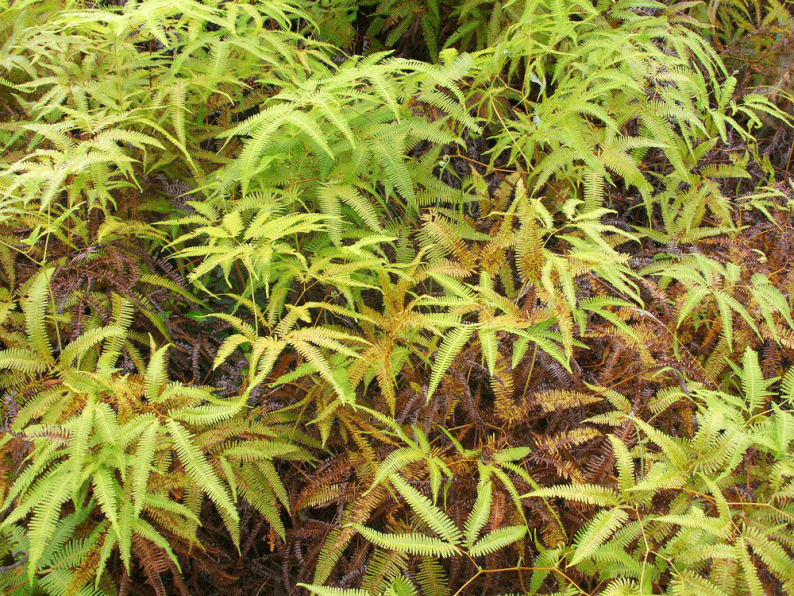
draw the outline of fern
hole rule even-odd
[[[40,415],[38,400],[30,400],[16,420],[16,431],[38,446],[36,461],[17,478],[7,496],[7,503],[17,502],[12,514],[3,520],[3,528],[29,516],[28,578],[31,582],[39,572],[51,538],[59,530],[66,501],[85,519],[95,508],[108,523],[100,560],[105,561],[117,543],[122,560],[129,569],[134,541],[142,537],[154,544],[177,565],[176,556],[163,535],[163,528],[156,528],[141,518],[143,514],[178,525],[168,530],[192,542],[197,541],[195,530],[188,529],[200,521],[194,512],[177,501],[170,491],[157,488],[173,452],[199,497],[206,493],[218,508],[233,539],[238,539],[238,514],[225,483],[242,483],[249,498],[265,486],[273,487],[268,496],[256,498],[257,508],[267,512],[273,524],[282,527],[275,509],[277,503],[288,504],[286,493],[269,461],[257,464],[257,459],[277,457],[303,457],[305,453],[277,440],[254,442],[247,449],[226,447],[223,456],[237,463],[240,477],[219,477],[201,447],[218,431],[190,432],[183,424],[202,431],[224,423],[232,437],[238,432],[252,438],[259,432],[253,427],[237,428],[233,420],[238,417],[246,398],[224,402],[213,397],[207,389],[166,382],[166,346],[152,350],[151,362],[143,378],[114,376],[113,370],[84,371],[86,353],[95,349],[107,338],[123,337],[124,329],[116,326],[90,331],[64,349],[55,365],[66,380],[66,389],[61,393],[68,407],[48,414],[50,425],[30,425],[30,419]],[[162,423],[150,413],[143,413],[145,399],[161,408]],[[248,469],[259,465],[264,472],[260,479],[251,481]],[[117,411],[99,399],[117,399]],[[90,570],[99,582],[102,566]],[[110,362],[108,354],[100,352],[98,361]],[[112,340],[107,349],[118,350]]]
[[[791,592],[792,400],[791,232],[785,179],[789,88],[785,71],[792,18],[777,0],[680,5],[646,2],[371,0],[359,19],[353,0],[245,2],[91,2],[17,0],[0,11],[0,94],[7,122],[0,129],[0,369],[2,535],[0,576],[10,593],[85,594],[216,590],[296,592],[298,583],[317,593],[397,595],[506,592],[604,594]]]
[[[570,563],[574,565],[589,557],[612,535],[614,531],[628,520],[628,515],[626,511],[621,508],[613,508],[615,509],[602,511],[588,524],[587,530],[577,537],[576,544],[576,548],[571,559]]]
[[[369,592],[358,589],[347,589],[301,584],[302,587],[319,596],[368,596]]]
[[[450,592],[447,578],[442,567],[439,560],[432,558],[422,558],[419,563],[419,571],[416,576],[423,592],[437,596],[447,596]]]
[[[484,526],[490,513],[490,509],[492,498],[492,483],[489,479],[483,482],[482,479],[478,487],[478,496],[472,509],[467,518],[465,526],[465,547],[471,549],[477,538]]]
[[[525,526],[509,526],[495,530],[483,536],[475,543],[471,547],[468,552],[470,556],[476,557],[490,554],[499,550],[520,540],[525,536],[527,529]]]
[[[53,362],[51,346],[45,324],[45,314],[49,300],[49,282],[54,270],[50,268],[39,273],[33,281],[30,287],[25,308],[25,320],[27,333],[31,340],[31,346],[35,351],[38,358],[45,363],[49,364]]]
[[[451,520],[447,517],[439,510],[425,497],[408,484],[399,476],[392,473],[389,477],[391,483],[407,501],[411,508],[440,538],[449,543],[454,544],[458,544],[462,538],[460,533]]]
[[[426,536],[418,533],[394,534],[385,534],[358,524],[352,526],[366,539],[383,548],[404,552],[416,555],[444,558],[454,556],[460,552],[456,546],[440,539]]]
[[[428,397],[432,396],[441,380],[442,375],[445,374],[454,358],[460,350],[468,341],[475,329],[471,326],[462,325],[451,331],[445,336],[438,353],[428,389]]]

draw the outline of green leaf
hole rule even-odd
[[[416,514],[437,534],[447,543],[458,544],[462,538],[460,532],[451,519],[431,502],[429,498],[423,495],[397,474],[390,474],[389,478],[392,484],[406,500],[411,507],[412,512]]]
[[[94,420],[95,400],[89,399],[88,403],[81,413],[79,417],[70,424],[69,449],[69,460],[71,469],[72,491],[75,498],[81,486],[83,479],[83,463],[86,457],[88,450],[88,444],[93,428]]]
[[[628,513],[620,507],[615,508],[598,513],[585,528],[576,541],[576,549],[570,562],[571,565],[576,565],[592,555],[612,535],[614,531],[628,520]]]
[[[93,487],[94,495],[97,499],[103,513],[110,521],[113,529],[118,537],[120,534],[120,528],[118,523],[116,495],[117,497],[117,484],[113,478],[111,471],[105,466],[100,466],[93,476]]]
[[[479,329],[478,334],[483,355],[488,370],[493,374],[496,370],[496,360],[498,353],[498,344],[495,331],[486,329]]]
[[[25,315],[25,327],[31,346],[36,352],[39,358],[45,363],[50,364],[54,362],[52,347],[50,343],[45,323],[46,308],[50,301],[50,281],[55,269],[51,267],[43,270],[36,274],[30,287],[24,309]]]
[[[741,377],[742,391],[746,400],[749,414],[756,414],[767,398],[772,394],[766,390],[768,384],[765,380],[759,364],[757,353],[748,346],[745,350],[743,357],[743,365],[741,373]]]
[[[160,395],[167,381],[167,351],[169,346],[165,345],[155,350],[154,347],[154,340],[150,337],[150,342],[152,350],[152,354],[145,375],[145,397],[153,403],[158,403],[160,400]]]
[[[205,457],[194,443],[188,431],[183,428],[179,422],[168,418],[166,425],[180,459],[185,466],[187,473],[196,483],[199,489],[206,493],[216,506],[227,515],[229,522],[223,519],[236,545],[239,541],[239,516],[229,493],[208,463]]]
[[[298,586],[306,589],[319,596],[371,596],[369,592],[359,589],[345,589],[341,588],[312,585],[297,583]]]
[[[477,498],[473,507],[467,518],[464,526],[465,534],[465,547],[471,548],[488,519],[490,515],[490,509],[492,498],[493,485],[492,481],[488,480],[484,482],[481,480],[477,488]]]
[[[50,538],[55,530],[62,506],[68,499],[70,486],[72,482],[71,475],[63,470],[60,474],[50,474],[40,481],[46,483],[47,489],[44,495],[35,507],[28,529],[29,548],[28,553],[28,580],[32,582],[38,568],[38,564]]]
[[[442,378],[448,371],[454,359],[462,348],[469,340],[475,329],[475,325],[462,325],[455,328],[445,336],[437,355],[435,363],[432,370],[427,395],[428,401],[438,386]]]
[[[521,498],[537,497],[544,498],[554,498],[556,497],[606,507],[613,507],[620,504],[619,495],[613,490],[609,488],[597,485],[577,484],[567,485],[548,487],[543,488],[521,495]]]
[[[442,558],[450,557],[460,554],[460,550],[454,545],[439,539],[416,533],[394,534],[388,534],[374,530],[360,524],[351,524],[365,539],[383,548],[409,554]]]
[[[469,551],[470,557],[476,557],[490,554],[499,550],[524,538],[527,531],[527,526],[508,526],[493,531],[484,536],[473,545]]]
[[[147,491],[148,480],[152,469],[152,465],[154,457],[156,441],[159,433],[160,423],[158,419],[153,419],[144,430],[139,440],[135,456],[132,460],[133,465],[132,478],[132,496],[134,503],[134,507],[133,516],[139,517],[143,507],[144,501]]]

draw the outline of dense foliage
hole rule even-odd
[[[753,595],[794,593],[794,274],[792,76],[794,5],[791,1],[453,0],[2,0],[0,4],[0,343],[0,418],[0,593],[10,595],[213,594],[461,596],[465,594]]]

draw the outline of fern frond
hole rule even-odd
[[[440,383],[442,378],[447,372],[455,357],[464,345],[468,342],[476,327],[473,325],[461,325],[446,334],[439,349],[431,374],[430,381],[427,392],[427,399],[430,399]]]
[[[28,376],[30,376],[44,372],[48,369],[48,364],[46,360],[40,357],[38,352],[23,348],[12,348],[0,351],[0,368],[14,370],[18,371]]]
[[[687,569],[679,573],[673,581],[671,586],[673,594],[684,596],[690,594],[697,594],[700,596],[729,596],[729,594],[722,590],[711,581],[703,577],[695,571]]]
[[[385,591],[407,566],[408,554],[376,548],[369,560],[366,574],[362,581],[361,588],[366,590],[370,593],[378,594]],[[421,584],[422,580],[423,568],[422,560],[428,560],[438,564],[438,559],[428,558],[419,560],[420,570],[417,575]]]
[[[172,419],[182,421],[194,426],[205,425],[214,425],[220,422],[231,418],[240,412],[245,406],[245,393],[238,398],[224,403],[210,403],[195,407],[175,409],[169,412]],[[207,391],[207,398],[211,397]]]
[[[389,183],[395,186],[406,201],[408,205],[412,206],[412,211],[416,211],[416,198],[413,181],[405,162],[406,142],[405,136],[399,134],[399,129],[395,129],[366,141],[367,146],[372,152],[379,164],[384,170],[388,178]]]
[[[766,381],[763,376],[758,360],[758,354],[748,346],[745,351],[742,364],[741,377],[742,392],[747,404],[747,410],[749,414],[756,414],[772,395],[767,389],[773,381]]]
[[[82,334],[63,349],[60,355],[59,361],[59,365],[66,369],[74,367],[80,368],[81,361],[92,348],[101,342],[109,339],[122,338],[125,334],[125,330],[117,326],[114,325],[105,327],[89,330]],[[75,359],[77,362],[75,366]]]
[[[794,405],[794,366],[785,373],[781,382],[781,397],[787,401],[790,405]]]
[[[177,570],[181,571],[180,564],[167,539],[159,532],[146,520],[139,518],[135,518],[130,525],[130,529],[136,534],[149,541],[165,552],[168,557],[174,564]],[[123,548],[121,541],[119,541],[120,548]]]
[[[105,466],[101,466],[94,472],[92,485],[93,489],[93,493],[97,498],[101,509],[106,518],[110,521],[112,527],[118,536],[120,531],[117,514],[117,498],[118,486],[113,477],[109,468]]]
[[[477,498],[473,507],[466,520],[464,528],[465,534],[465,546],[470,549],[476,540],[480,532],[488,520],[493,493],[493,483],[489,480],[484,481],[481,479],[477,489]]]
[[[318,559],[313,580],[314,584],[321,584],[325,582],[343,553],[345,548],[356,534],[356,526],[359,522],[367,520],[372,511],[383,499],[385,492],[384,487],[380,486],[370,492],[366,493],[356,502],[354,506],[348,505],[341,520],[345,525],[330,532],[324,543]]]
[[[54,268],[48,268],[40,271],[34,278],[29,288],[24,310],[25,314],[25,325],[31,347],[45,364],[51,364],[55,361],[52,356],[53,352],[45,325],[45,313],[50,300],[49,288],[50,280],[54,272]]]
[[[286,530],[283,524],[275,496],[270,487],[267,479],[258,467],[249,464],[243,466],[242,470],[236,473],[236,480],[241,496],[248,502],[261,514],[274,530],[282,538],[286,536]]]
[[[228,517],[227,528],[236,544],[239,539],[239,517],[229,494],[223,486],[203,455],[193,443],[190,434],[176,421],[168,419],[165,424],[174,443],[175,448],[190,477],[195,481],[199,488],[207,494],[220,511],[225,513]]]
[[[580,534],[576,541],[576,549],[570,562],[571,565],[575,565],[588,558],[613,534],[616,529],[625,523],[628,519],[628,513],[623,509],[619,507],[614,507],[613,509],[599,512]]]
[[[319,596],[370,596],[370,593],[365,590],[357,589],[347,589],[298,583],[297,585]]]
[[[68,448],[69,456],[69,464],[71,468],[71,473],[73,496],[75,499],[82,483],[83,467],[83,463],[87,454],[89,439],[93,429],[94,423],[94,414],[96,406],[96,402],[95,398],[89,398],[88,402],[78,417],[70,422],[67,427],[69,430],[69,444]]]
[[[144,504],[149,476],[153,468],[152,463],[154,456],[156,443],[160,428],[160,421],[155,419],[150,422],[143,431],[137,445],[133,467],[131,480],[132,486],[132,497],[134,504],[134,508],[133,513],[135,517],[139,516]]]
[[[149,338],[152,345],[152,354],[145,376],[145,397],[155,404],[160,400],[161,393],[166,383],[167,376],[166,374],[167,366],[166,362],[168,345],[166,345],[154,350],[153,340]]]
[[[481,538],[469,549],[468,554],[473,557],[488,555],[514,543],[524,538],[527,531],[527,526],[506,526],[490,532]]]
[[[454,545],[437,538],[429,537],[419,533],[388,534],[374,530],[359,524],[352,524],[352,527],[366,539],[382,548],[416,555],[443,558],[451,557],[460,554],[460,550]]]
[[[791,555],[779,544],[765,535],[755,528],[745,528],[744,537],[752,548],[754,553],[760,558],[771,572],[786,586],[794,586],[794,568]]]
[[[735,546],[736,550],[736,554],[741,566],[742,574],[746,585],[751,596],[764,596],[764,590],[760,579],[758,575],[758,571],[752,560],[747,542],[743,536],[739,536]]]
[[[427,594],[427,596],[449,596],[450,592],[449,582],[440,561],[434,558],[427,557],[423,557],[418,561],[419,569],[417,573],[417,578],[422,589],[422,594]]]
[[[537,497],[544,498],[561,498],[604,507],[615,507],[620,504],[618,496],[614,490],[604,487],[596,485],[576,484],[566,486],[546,487],[521,495],[521,498]]]
[[[69,474],[50,474],[47,478],[46,488],[34,510],[33,516],[28,527],[28,538],[30,546],[28,552],[28,580],[32,581],[36,571],[38,563],[56,526],[62,505],[69,499],[70,486],[73,480]]]
[[[389,478],[391,483],[406,500],[411,507],[411,511],[417,515],[440,537],[447,543],[456,544],[463,538],[452,520],[426,497],[406,482],[403,478],[396,474],[390,474]]]
[[[618,437],[614,435],[609,435],[608,438],[611,442],[616,466],[618,473],[618,490],[622,492],[626,491],[635,485],[634,468],[633,460],[624,442]]]

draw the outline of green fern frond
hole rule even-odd
[[[319,596],[371,596],[370,593],[365,590],[357,589],[347,589],[298,583],[297,585]]]
[[[249,465],[245,465],[236,475],[236,482],[239,488],[239,492],[265,519],[279,536],[286,537],[286,531],[282,521],[275,494],[271,490],[267,480],[258,467]]]
[[[260,439],[260,440],[249,439],[245,444],[241,445],[234,441],[229,442],[229,446],[218,451],[218,454],[238,460],[242,462],[252,462],[262,460],[271,460],[275,458],[296,459],[303,461],[311,459],[310,455],[304,450],[290,442]]]
[[[524,538],[527,531],[527,526],[506,526],[490,532],[481,538],[469,549],[468,554],[473,557],[488,555],[514,543]]]
[[[9,489],[3,504],[3,509],[8,509],[12,503],[17,497],[37,490],[41,491],[42,485],[39,476],[43,471],[48,469],[51,463],[62,456],[60,446],[52,443],[37,446],[32,463],[19,474]],[[25,516],[33,505],[30,499],[25,501],[31,504],[23,506],[18,505],[0,527],[10,523]]]
[[[760,558],[771,572],[787,587],[794,587],[794,567],[792,564],[792,557],[780,544],[766,536],[756,528],[745,528],[744,537],[752,548],[754,553]]]
[[[703,577],[698,573],[694,571],[686,569],[679,573],[673,581],[671,586],[673,594],[683,596],[696,595],[701,596],[729,596],[729,594],[722,590],[711,581]]]
[[[451,557],[460,554],[460,550],[454,545],[437,538],[429,537],[419,533],[388,534],[374,530],[359,524],[352,524],[352,527],[366,539],[382,548],[416,555],[443,558]]]
[[[55,529],[62,505],[68,500],[72,479],[69,473],[57,475],[51,474],[38,504],[34,507],[33,516],[28,527],[28,537],[30,544],[28,552],[28,580],[32,582],[39,561],[51,536]],[[6,524],[10,518],[6,518]]]
[[[245,395],[243,394],[242,399],[239,398],[224,404],[207,404],[195,407],[176,409],[169,412],[170,417],[174,420],[181,421],[193,426],[206,425],[215,425],[236,415],[245,405]]]
[[[427,399],[430,399],[440,383],[442,378],[447,372],[455,357],[458,353],[469,340],[477,327],[473,325],[461,325],[447,333],[440,346],[433,367],[427,392]]]
[[[420,461],[425,458],[425,454],[418,446],[414,446],[395,450],[388,454],[386,458],[381,462],[369,488],[365,494],[369,493],[382,483],[384,480],[410,464]]]
[[[41,358],[39,353],[25,348],[13,348],[0,351],[0,368],[5,369],[15,370],[20,372],[27,376],[31,376],[37,374],[42,373],[48,369],[48,365],[45,359]]]
[[[620,504],[619,497],[614,490],[597,485],[573,484],[568,486],[548,487],[543,488],[521,495],[521,498],[537,497],[544,498],[561,498],[604,507],[615,507]]]
[[[636,594],[643,594],[637,582],[627,578],[622,578],[620,579],[610,581],[602,593],[605,596],[632,596]]]
[[[449,581],[439,560],[428,557],[423,557],[418,561],[419,569],[417,573],[417,578],[423,594],[430,596],[449,596],[450,592]]]
[[[687,513],[681,515],[675,514],[671,514],[657,517],[654,521],[661,524],[672,524],[700,532],[707,532],[719,538],[726,538],[732,530],[730,520],[723,520],[705,515],[703,511],[698,507],[693,505]]]
[[[745,585],[746,585],[751,596],[764,596],[764,591],[763,586],[758,575],[758,570],[753,563],[747,542],[743,536],[740,536],[735,545],[737,558],[739,560]]]
[[[145,501],[149,476],[153,468],[152,463],[154,458],[156,443],[160,428],[160,422],[156,419],[150,421],[144,429],[140,437],[135,454],[136,455],[133,466],[131,482],[132,484],[132,497],[134,504],[134,508],[133,513],[135,517],[139,516]]]
[[[552,549],[545,548],[539,544],[539,554],[536,558],[535,563],[535,568],[532,573],[529,586],[532,593],[537,593],[543,583],[551,571],[561,566],[564,553],[565,546],[564,544]]]
[[[390,184],[395,186],[410,207],[412,211],[416,211],[416,198],[413,181],[406,165],[404,155],[407,149],[405,136],[399,134],[398,129],[393,132],[388,132],[366,141],[366,145],[372,152],[379,165],[383,168]]]
[[[626,491],[635,485],[634,468],[633,460],[624,442],[618,437],[614,435],[609,435],[608,438],[611,442],[616,466],[618,473],[618,490],[622,492]]]
[[[53,353],[45,323],[45,315],[47,307],[50,302],[49,284],[54,271],[52,267],[40,271],[35,277],[29,288],[24,310],[25,314],[25,325],[32,349],[36,351],[39,358],[45,363],[50,364],[54,363]]]
[[[482,529],[485,525],[490,515],[490,509],[493,492],[493,483],[489,480],[484,481],[481,479],[477,488],[477,498],[473,507],[467,518],[464,526],[465,536],[465,540],[464,545],[470,549],[477,539]]]
[[[112,527],[118,536],[120,532],[117,515],[117,489],[119,488],[112,475],[110,470],[105,466],[101,466],[94,472],[92,486],[94,495],[98,500],[102,512],[110,522]]]
[[[88,451],[88,445],[94,424],[94,416],[96,405],[96,399],[91,396],[79,416],[71,421],[66,427],[69,429],[69,444],[68,448],[69,456],[69,464],[71,468],[72,491],[73,497],[76,501],[77,494],[82,484],[83,464]]]
[[[458,544],[462,538],[460,532],[452,520],[426,497],[420,493],[397,474],[390,474],[389,478],[391,483],[405,499],[410,506],[412,512],[419,516],[435,533],[447,543],[452,544]]]
[[[227,528],[236,544],[239,539],[239,519],[237,511],[229,495],[208,463],[205,457],[193,443],[190,434],[176,421],[170,419],[165,422],[169,433],[174,442],[174,446],[190,477],[196,482],[200,489],[206,493],[221,512],[226,514],[228,519]]]
[[[316,371],[331,385],[342,403],[354,403],[354,397],[352,389],[346,376],[346,371],[339,369],[333,369],[328,361],[315,346],[305,341],[290,339],[289,342],[295,349],[311,366]]]
[[[370,559],[365,577],[362,581],[361,588],[369,592],[377,594],[384,592],[406,567],[408,559],[408,554],[380,549],[376,547],[375,551]],[[439,560],[432,558],[422,558],[419,563],[420,569],[416,577],[422,585],[427,585],[422,578],[425,568],[423,561],[432,561],[433,571],[440,567]],[[428,578],[427,582],[434,581]]]
[[[777,379],[765,380],[759,364],[757,353],[748,346],[743,356],[741,375],[741,381],[742,393],[746,401],[748,414],[752,415],[759,412],[762,407],[772,395],[767,389]]]
[[[628,519],[628,513],[623,509],[619,507],[599,512],[580,534],[576,541],[576,549],[570,562],[571,565],[575,565],[588,558],[613,534],[616,529],[625,523]]]
[[[321,584],[325,582],[343,553],[345,548],[356,535],[355,525],[359,522],[367,520],[376,506],[380,503],[386,492],[381,485],[371,492],[365,494],[354,504],[348,505],[343,514],[341,521],[344,526],[331,531],[324,543],[318,559],[313,580],[314,584]]]
[[[168,345],[163,346],[155,350],[153,340],[150,336],[150,341],[152,352],[145,376],[145,397],[154,403],[158,402],[161,397],[161,393],[165,386],[167,378],[167,364],[166,360],[167,356]]]
[[[781,383],[781,397],[787,401],[789,405],[794,405],[794,367],[791,367],[783,377]]]
[[[196,514],[186,506],[162,495],[150,494],[145,496],[144,507],[150,515],[154,515],[159,512],[169,512],[191,521],[195,524],[199,524],[200,521]],[[197,541],[194,534],[189,540],[191,543]],[[173,528],[168,528],[172,531],[179,531],[181,528]]]
[[[66,369],[74,367],[80,368],[82,360],[93,347],[102,342],[110,339],[123,338],[125,334],[125,330],[123,328],[113,325],[90,330],[82,334],[63,349],[59,358],[59,365]]]

